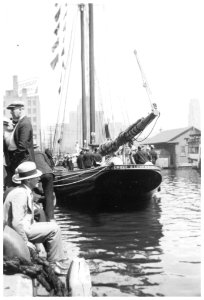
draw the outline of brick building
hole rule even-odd
[[[18,77],[17,76],[13,76],[13,89],[11,90],[6,90],[4,98],[3,108],[4,112],[4,115],[8,117],[9,118],[11,117],[10,113],[11,112],[5,108],[14,100],[21,100],[24,102],[25,106],[25,113],[28,118],[30,118],[33,127],[33,131],[34,143],[37,143],[40,147],[41,143],[41,124],[40,105],[38,92],[38,88],[37,79],[34,79],[22,81],[18,81]]]

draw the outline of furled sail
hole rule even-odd
[[[132,141],[133,138],[145,129],[155,118],[155,117],[159,116],[159,112],[157,109],[156,105],[154,103],[152,111],[147,117],[138,120],[124,131],[120,133],[116,139],[111,141],[108,141],[100,145],[99,149],[99,153],[103,156],[110,154],[118,150],[120,146]]]

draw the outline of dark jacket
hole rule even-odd
[[[94,159],[93,154],[89,151],[85,153],[84,152],[83,159],[84,167],[87,168],[89,168],[93,166],[93,163]]]
[[[50,162],[46,155],[42,152],[37,150],[35,151],[34,152],[35,158],[35,162],[38,170],[40,170],[43,174],[52,173],[53,173],[53,171],[50,165]]]
[[[46,150],[45,148],[45,154],[46,156],[49,160],[49,164],[52,169],[53,169],[55,165],[52,155],[51,151],[47,148]]]
[[[152,160],[151,159],[150,155],[145,151],[143,150],[138,150],[133,156],[134,159],[136,164],[144,164],[148,161]]]
[[[14,134],[14,140],[17,147],[17,149],[16,150],[12,152],[11,157],[10,155],[11,159],[12,168],[15,169],[18,165],[24,161],[35,161],[33,145],[33,131],[31,123],[28,117],[26,116],[25,116],[21,119],[20,119],[16,126]]]
[[[79,169],[84,169],[85,168],[84,165],[83,158],[83,154],[79,154],[79,156],[77,158],[77,165]]]

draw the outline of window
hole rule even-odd
[[[185,147],[186,146],[181,146],[181,154],[180,152],[181,156],[186,156]]]
[[[33,117],[33,122],[36,123],[36,117]]]
[[[33,113],[36,114],[36,108],[33,108]]]
[[[29,107],[28,109],[28,113],[30,116],[31,112],[31,109]]]
[[[189,153],[192,154],[198,154],[199,152],[199,147],[191,146],[189,146]]]
[[[28,100],[28,106],[31,106],[31,100]]]

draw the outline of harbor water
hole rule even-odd
[[[65,247],[70,257],[79,256],[85,258],[90,268],[93,290],[93,296],[123,297],[132,296],[167,296],[192,297],[201,295],[201,175],[195,170],[187,169],[179,170],[162,170],[163,179],[159,195],[150,201],[146,208],[136,210],[109,212],[85,212],[57,206],[55,212],[57,221],[61,228]]]

